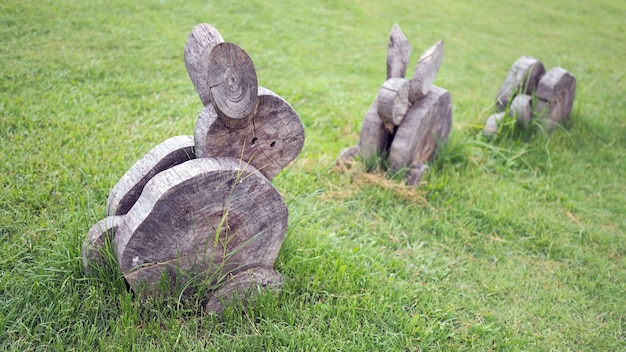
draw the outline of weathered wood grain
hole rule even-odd
[[[226,307],[238,301],[245,305],[249,303],[254,303],[258,294],[259,290],[276,290],[283,284],[283,276],[278,272],[269,268],[253,268],[229,277],[219,289],[211,293],[210,297],[205,306],[206,312],[221,315]]]
[[[349,147],[347,148],[343,148],[340,152],[338,157],[335,163],[336,165],[339,164],[348,162],[354,159],[354,157],[360,154],[360,149],[358,145],[356,146]]]
[[[563,125],[568,121],[574,102],[576,90],[576,80],[574,76],[565,69],[558,67],[554,67],[545,74],[538,83],[536,94],[538,100],[535,112],[539,117],[546,128],[551,130],[558,125]]]
[[[370,159],[387,153],[389,144],[393,136],[393,132],[387,129],[379,117],[377,108],[378,102],[378,98],[376,98],[365,115],[361,129],[359,143],[360,156],[364,159]]]
[[[167,275],[175,286],[183,285],[192,279],[211,282],[230,273],[234,274],[252,268],[272,268],[285,236],[287,225],[287,209],[280,195],[270,182],[256,169],[233,158],[204,158],[191,160],[159,173],[147,183],[141,195],[117,229],[114,240],[114,247],[121,271],[134,292],[149,295],[158,292],[161,275]]]
[[[410,81],[409,98],[409,102],[412,104],[416,104],[417,100],[426,95],[431,88],[442,62],[444,53],[444,41],[439,41],[424,52],[417,63],[413,76]]]
[[[518,123],[523,126],[529,126],[532,115],[532,105],[531,107],[532,100],[532,96],[525,94],[517,94],[511,103],[509,109],[509,115],[515,117]]]
[[[420,182],[421,182],[422,178],[430,168],[427,164],[422,163],[409,169],[405,178],[405,183],[409,186],[415,187],[419,186]]]
[[[545,72],[544,65],[538,60],[529,56],[523,56],[517,59],[508,73],[503,84],[499,90],[496,97],[496,107],[497,111],[504,111],[509,106],[509,102],[518,94],[527,94],[532,96],[537,88],[538,82]]]
[[[93,268],[104,268],[106,265],[106,261],[102,255],[106,249],[105,247],[107,242],[112,243],[116,230],[121,223],[124,217],[123,215],[119,215],[115,216],[108,216],[95,224],[92,227],[88,232],[81,248],[82,263],[87,275],[91,274]]]
[[[216,45],[209,55],[209,67],[208,80],[212,100],[219,117],[231,128],[242,128],[248,125],[257,107],[257,99],[258,85],[256,72],[252,60],[246,52],[234,43],[225,42]]]
[[[194,145],[194,140],[192,136],[177,136],[168,139],[154,147],[139,160],[127,171],[110,191],[107,201],[107,215],[119,215],[126,214],[133,205],[141,193],[146,183],[157,174],[162,171],[184,162],[195,158]]]
[[[389,154],[390,169],[399,170],[406,167],[413,168],[433,159],[439,149],[439,145],[446,141],[452,125],[452,105],[450,93],[446,90],[433,85],[427,95],[409,110],[405,118],[394,135]]]
[[[496,135],[497,134],[500,122],[505,118],[506,112],[502,111],[491,115],[487,120],[486,123],[483,133],[486,137],[492,137]]]
[[[213,47],[218,44],[224,42],[223,38],[216,28],[209,24],[201,23],[194,27],[187,40],[184,50],[184,59],[186,68],[190,78],[202,102],[205,106],[211,103],[211,99],[209,89],[208,77],[209,69],[209,55]]]
[[[270,180],[274,177],[293,160],[297,157],[303,148],[304,140],[304,128],[296,112],[288,102],[266,88],[259,87],[258,94],[258,107],[251,124],[239,129],[232,129],[220,119],[212,106],[206,106],[198,117],[194,133],[196,144],[196,151],[199,158],[210,157],[231,157],[237,159],[241,159],[244,164],[249,163],[260,171]]]
[[[377,102],[378,115],[383,123],[393,126],[399,126],[411,105],[409,101],[409,94],[410,82],[403,78],[390,78],[383,84],[378,93]]]
[[[405,36],[397,23],[394,24],[390,33],[387,55],[387,79],[394,78],[404,78],[409,60],[411,51],[411,44]]]
[[[431,163],[439,156],[440,146],[446,143],[452,130],[453,116],[453,106],[450,92],[440,87],[436,87],[438,91],[442,90],[444,91],[439,93],[441,95],[438,102],[438,112],[436,122],[433,129],[434,133],[431,135],[434,139],[433,149],[427,159]]]

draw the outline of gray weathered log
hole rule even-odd
[[[412,168],[431,160],[436,156],[440,145],[447,140],[452,124],[452,105],[450,93],[446,90],[433,85],[428,94],[409,110],[405,118],[394,135],[389,154],[390,169],[397,170],[407,167]]]
[[[257,77],[253,62],[247,53],[234,43],[224,43],[216,44],[209,55],[209,70],[208,79],[212,101],[219,116],[230,128],[242,128],[248,125],[257,107],[257,96],[258,88]]]
[[[405,182],[408,186],[415,187],[419,186],[420,183],[424,174],[430,169],[428,165],[423,163],[411,168],[407,173],[406,177],[405,178]]]
[[[499,90],[496,97],[496,107],[497,111],[504,111],[513,97],[519,93],[533,95],[536,89],[540,78],[544,75],[545,71],[544,65],[538,60],[529,56],[523,56],[516,60],[511,69],[507,75],[503,84]]]
[[[224,41],[221,35],[216,28],[209,24],[201,23],[194,27],[188,38],[184,51],[184,59],[187,71],[192,82],[202,102],[205,106],[211,103],[211,99],[209,90],[208,75],[209,70],[208,66],[209,62],[208,58],[211,51],[214,46]]]
[[[238,129],[232,129],[220,119],[212,106],[205,107],[199,116],[196,124],[194,133],[198,158],[211,157],[229,157],[242,160],[243,164],[249,163],[260,171],[270,180],[274,177],[293,160],[298,156],[303,147],[305,136],[303,126],[297,114],[288,102],[266,88],[259,87],[258,94],[258,107],[252,123],[245,127]]]
[[[153,177],[160,172],[174,166],[195,158],[194,145],[194,140],[192,136],[177,136],[168,139],[153,148],[139,160],[127,171],[110,191],[107,201],[107,215],[119,215],[126,214],[133,205],[141,193],[146,183]]]
[[[564,69],[559,67],[554,67],[545,74],[539,82],[536,93],[538,101],[534,110],[541,120],[545,127],[549,130],[553,129],[557,125],[564,125],[568,120],[571,112],[575,97],[576,87],[576,78]]]
[[[189,161],[159,173],[147,183],[141,195],[117,229],[114,240],[114,247],[121,271],[134,292],[147,295],[158,293],[162,275],[166,275],[175,287],[181,287],[194,280],[213,283],[228,274],[234,274],[252,268],[272,268],[281,246],[287,229],[287,209],[279,193],[258,170],[235,159],[229,158],[204,158]]]
[[[394,24],[390,33],[387,56],[387,79],[394,78],[404,78],[409,60],[411,51],[411,44],[405,36],[397,23]]]
[[[509,110],[509,115],[515,117],[518,123],[524,126],[528,126],[530,122],[532,114],[532,107],[531,105],[532,101],[532,97],[527,94],[518,94],[513,100],[510,105]]]
[[[82,246],[81,251],[82,261],[85,271],[89,276],[92,272],[93,267],[104,268],[107,262],[103,256],[103,255],[106,250],[106,243],[112,243],[115,232],[122,221],[125,215],[118,215],[116,216],[108,216],[95,224],[92,227],[88,232]]]
[[[415,104],[418,99],[426,95],[431,88],[442,62],[444,53],[444,45],[443,41],[439,41],[423,53],[416,67],[412,78],[410,81],[409,100],[411,104]]]
[[[504,111],[493,114],[487,119],[485,127],[483,132],[486,137],[491,137],[496,135],[499,127],[500,122],[505,118],[506,112],[505,113]]]
[[[387,153],[389,144],[393,137],[393,133],[386,129],[384,124],[379,117],[377,107],[378,103],[378,99],[376,98],[365,115],[362,125],[359,142],[360,155],[362,158],[367,160]]]
[[[410,83],[407,79],[401,78],[390,78],[383,84],[378,93],[377,102],[378,115],[383,123],[389,126],[399,126],[411,105],[409,101],[409,93]],[[388,127],[388,129],[392,131],[394,127]]]
[[[432,163],[438,156],[440,151],[440,146],[446,143],[452,130],[453,116],[452,110],[453,110],[451,95],[448,91],[439,87],[435,87],[439,90],[443,89],[442,95],[439,99],[439,102],[437,120],[433,129],[434,133],[435,143],[434,148],[427,160]]]
[[[338,164],[348,162],[354,159],[355,156],[360,154],[360,150],[359,146],[353,146],[351,147],[345,148],[341,150],[335,164]]]
[[[277,290],[283,284],[283,276],[278,272],[269,268],[253,268],[229,277],[220,288],[210,294],[210,297],[205,307],[206,312],[221,315],[224,309],[235,302],[239,301],[243,304],[254,303],[260,290]]]

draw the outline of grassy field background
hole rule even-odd
[[[0,349],[7,350],[343,350],[558,350],[617,351],[626,349],[626,76],[626,2],[604,0],[504,1],[244,1],[7,1],[0,2],[0,337]],[[190,134],[202,106],[184,68],[183,47],[192,27],[201,21],[216,25],[226,40],[240,44],[255,62],[259,84],[277,92],[293,105],[305,125],[306,143],[300,158],[273,181],[287,200],[291,227],[274,268],[284,274],[286,283],[278,295],[263,295],[255,308],[232,307],[222,318],[202,314],[195,306],[174,301],[141,303],[126,291],[119,277],[89,279],[81,271],[80,246],[89,227],[104,216],[107,194],[124,172],[155,144],[175,135]],[[454,123],[450,141],[417,192],[379,174],[365,174],[359,165],[343,171],[332,167],[340,149],[357,144],[362,119],[384,80],[388,33],[396,21],[414,46],[409,75],[421,52],[439,40],[446,42],[444,61],[435,83],[453,93]],[[479,131],[493,108],[494,97],[514,61],[522,55],[535,56],[548,68],[562,66],[577,77],[577,94],[569,128],[551,134],[511,135],[486,142]]]

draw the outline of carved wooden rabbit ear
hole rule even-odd
[[[194,27],[188,39],[184,49],[184,58],[187,71],[194,86],[204,106],[208,105],[212,102],[210,92],[208,80],[209,70],[208,63],[209,59],[209,55],[213,48],[218,44],[224,42],[223,38],[216,28],[209,24],[203,23]]]
[[[402,77],[393,77],[388,79],[380,89],[377,97],[378,101],[378,112],[381,119],[391,132],[393,130],[392,126],[399,126],[410,107],[416,103],[429,92],[440,67],[443,58],[444,42],[441,40],[424,52],[416,66],[413,76],[410,80]]]
[[[411,51],[411,45],[409,41],[403,33],[398,24],[396,23],[392,28],[390,34],[387,55],[387,79],[394,78],[404,78],[409,60]]]
[[[409,100],[411,104],[415,104],[420,98],[428,94],[438,72],[442,62],[444,53],[444,45],[443,41],[439,41],[423,53],[417,64],[411,81],[409,95]]]

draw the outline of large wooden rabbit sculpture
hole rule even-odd
[[[204,107],[197,120],[193,136],[176,136],[157,145],[128,170],[111,190],[107,203],[107,217],[94,225],[89,232],[83,246],[83,261],[87,272],[98,266],[105,265],[102,257],[104,244],[112,243],[118,265],[131,289],[137,294],[150,295],[161,292],[163,282],[170,282],[169,294],[177,287],[184,293],[190,292],[198,282],[212,288],[207,293],[206,310],[221,313],[223,301],[258,287],[276,287],[282,283],[282,277],[273,267],[286,233],[288,214],[286,205],[270,180],[300,154],[304,141],[303,126],[296,112],[284,99],[267,89],[258,86],[254,65],[247,53],[235,44],[224,42],[219,32],[210,24],[198,24],[187,39],[184,53],[186,68]]]

